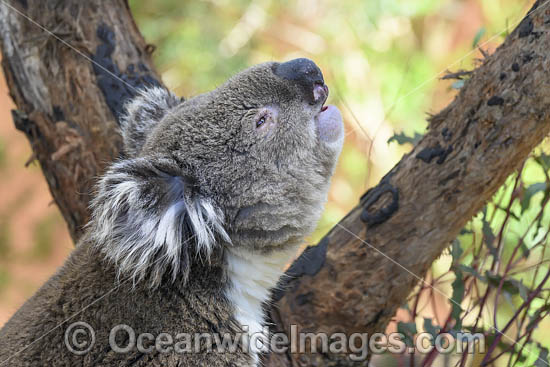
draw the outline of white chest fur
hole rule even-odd
[[[243,326],[247,327],[249,335],[262,332],[265,316],[261,305],[270,299],[270,291],[277,283],[282,274],[285,267],[296,254],[298,246],[291,246],[283,251],[276,251],[268,255],[255,253],[249,251],[229,249],[226,253],[227,258],[228,274],[231,285],[226,292],[226,296],[235,309],[235,318]],[[251,344],[251,353],[257,365],[258,362],[258,352]]]

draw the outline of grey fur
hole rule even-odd
[[[246,353],[139,353],[136,349],[122,355],[109,349],[109,330],[117,324],[128,324],[138,333],[229,333],[233,335],[243,329],[237,315],[237,293],[230,290],[241,283],[228,280],[227,259],[237,257],[243,262],[267,258],[295,247],[313,230],[321,213],[340,148],[343,134],[336,141],[324,142],[315,124],[324,99],[305,87],[306,79],[296,80],[275,74],[279,63],[264,63],[243,71],[215,90],[182,102],[163,89],[149,89],[128,104],[122,128],[126,157],[112,165],[100,180],[92,206],[93,215],[86,234],[65,264],[0,330],[0,365],[27,366],[59,365],[106,366],[256,366],[257,356]],[[74,321],[86,321],[96,331],[96,344],[84,357],[70,353],[64,343],[64,331]],[[252,278],[262,278],[263,274],[248,274]],[[257,123],[264,115],[265,125]]]
[[[140,151],[147,136],[157,123],[174,107],[183,101],[168,91],[160,87],[150,87],[140,91],[139,95],[129,101],[125,105],[125,112],[121,119],[121,127],[125,153],[129,156],[136,156]]]

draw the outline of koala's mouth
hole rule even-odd
[[[325,105],[329,92],[328,87],[323,83],[318,83],[314,85],[313,91],[314,103],[320,106],[318,111],[314,118],[319,137],[322,142],[329,143],[335,143],[342,140],[343,134],[343,123],[340,111],[334,105]]]
[[[323,105],[320,109],[319,113],[314,118],[320,140],[326,143],[335,143],[341,141],[343,137],[343,120],[340,112],[338,108],[332,105]]]

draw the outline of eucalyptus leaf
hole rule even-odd
[[[451,248],[451,254],[453,259],[453,263],[457,263],[463,253],[463,249],[462,249],[460,241],[458,239],[454,239],[456,240],[453,240]]]
[[[489,250],[490,254],[494,257],[498,257],[498,253],[496,248],[494,247],[495,237],[495,236],[490,225],[486,220],[484,216],[482,223],[482,230],[484,237],[485,241],[484,242],[487,247]]]
[[[475,49],[478,46],[479,42],[484,35],[485,35],[486,31],[485,27],[483,27],[479,29],[479,30],[476,34],[473,40],[472,47],[473,48]]]
[[[493,274],[488,271],[485,274],[488,280],[489,284],[495,287],[498,287],[502,281],[502,290],[507,293],[511,295],[515,295],[519,294],[524,301],[528,299],[528,294],[531,292],[522,282],[515,279],[506,279],[502,280],[502,276],[498,274]]]
[[[543,152],[537,157],[535,159],[542,167],[542,168],[546,170],[550,170],[550,155],[548,155]]]
[[[461,269],[455,269],[455,279],[452,284],[453,294],[452,292],[451,303],[452,308],[451,313],[451,317],[455,320],[455,324],[454,329],[461,329],[461,321],[460,316],[463,311],[461,305],[464,296],[465,286]]]
[[[432,320],[431,318],[424,318],[424,330],[433,336],[433,341],[439,334],[442,328],[436,325],[433,325]]]
[[[536,183],[531,185],[525,189],[521,202],[521,210],[522,214],[529,208],[532,197],[539,192],[545,192],[547,189],[547,184],[544,182],[539,182],[541,183]]]
[[[538,357],[534,364],[534,367],[548,367],[550,364],[549,365],[548,354],[548,349],[543,347],[540,347],[541,349]]]
[[[458,264],[457,266],[462,272],[467,273],[474,276],[476,278],[485,283],[487,283],[487,279],[484,275],[480,274],[477,270],[469,266],[462,264]]]
[[[397,326],[397,330],[400,334],[404,335],[404,341],[407,345],[408,346],[413,346],[414,344],[414,335],[418,334],[417,333],[416,323],[412,322],[398,322]]]

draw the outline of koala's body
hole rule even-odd
[[[261,332],[265,320],[262,306],[306,235],[314,229],[325,202],[330,181],[343,141],[342,119],[336,107],[323,105],[329,93],[319,68],[308,59],[298,59],[283,63],[264,63],[243,71],[214,91],[183,101],[161,88],[148,89],[128,103],[122,125],[126,156],[112,165],[100,180],[92,205],[93,215],[85,235],[62,268],[0,329],[0,366],[258,366],[259,352],[254,346],[244,347],[242,336]],[[234,336],[240,344],[235,350],[219,351],[216,336]],[[209,350],[207,333],[214,337],[213,350]],[[89,331],[84,329],[88,325],[95,331],[92,345]],[[200,341],[187,339],[204,333]],[[77,333],[79,325],[88,334]]]

